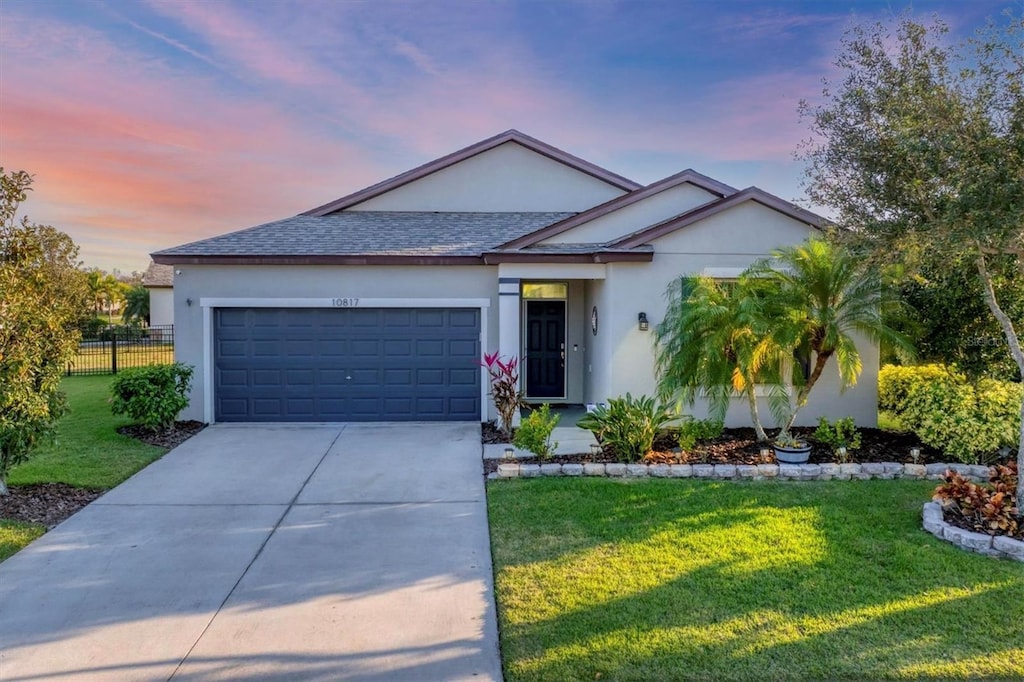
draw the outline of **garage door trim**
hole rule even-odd
[[[372,298],[350,297],[326,298],[245,298],[201,297],[199,303],[203,316],[203,376],[204,422],[211,424],[215,423],[214,400],[214,308],[346,308],[350,307],[367,308],[474,308],[480,310],[480,347],[484,352],[488,347],[488,337],[486,309],[490,307],[490,299],[484,298]],[[486,373],[481,372],[481,421],[486,421],[488,390]]]

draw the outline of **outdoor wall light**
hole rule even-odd
[[[512,460],[514,457],[514,449],[511,447],[506,447],[504,450],[504,459],[508,460]]]
[[[193,301],[191,298],[187,298],[186,301],[187,306],[189,306],[190,307],[192,305]]]
[[[639,328],[640,331],[645,332],[649,330],[649,322],[647,316],[645,312],[640,312],[638,316]]]

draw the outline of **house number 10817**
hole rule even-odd
[[[352,308],[358,306],[359,298],[333,298],[332,303],[333,307],[346,308]]]

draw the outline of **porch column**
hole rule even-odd
[[[498,348],[501,358],[505,360],[514,357],[518,359],[520,368],[522,369],[520,323],[520,278],[499,277],[499,313]],[[514,422],[518,424],[519,416],[518,411]]]

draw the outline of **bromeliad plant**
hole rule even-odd
[[[519,380],[518,359],[513,356],[506,361],[502,361],[497,351],[491,354],[484,354],[484,361],[479,364],[488,371],[491,393],[499,419],[499,427],[507,437],[512,438],[512,426],[517,410],[524,406]]]

